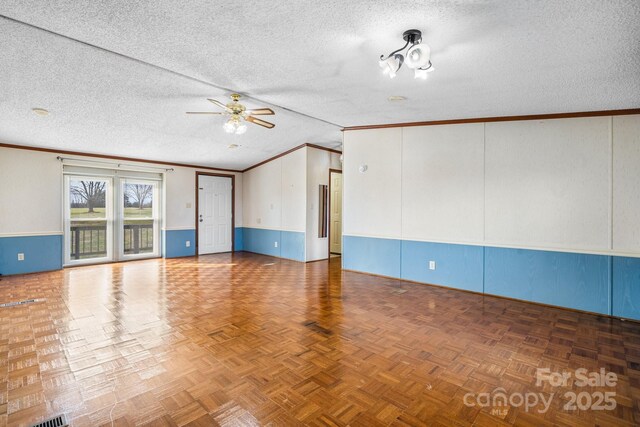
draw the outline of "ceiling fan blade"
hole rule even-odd
[[[229,110],[228,109],[225,104],[222,103],[214,99],[208,98],[208,102],[209,101],[214,104],[225,110]]]
[[[186,112],[186,114],[192,114],[196,115],[200,114],[205,115],[220,115],[224,113],[218,112]]]
[[[251,115],[273,115],[275,114],[274,111],[269,108],[258,108],[260,109],[256,109],[248,110],[247,113]]]
[[[275,124],[256,118],[252,116],[248,116],[247,115],[246,120],[250,122],[264,127],[270,129],[276,126],[275,125]]]

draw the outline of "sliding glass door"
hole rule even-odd
[[[65,264],[74,264],[107,262],[113,260],[113,254],[112,243],[113,239],[112,178],[81,176],[65,176]]]
[[[120,257],[124,259],[138,258],[159,255],[159,228],[158,181],[125,178],[121,180],[120,195],[120,218],[121,246]]]
[[[86,168],[70,168],[64,174],[65,190],[65,265],[75,265],[154,257],[160,256],[160,215],[161,175],[105,170],[92,170],[94,174],[88,174]]]

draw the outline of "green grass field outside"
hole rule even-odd
[[[88,214],[88,208],[70,208],[71,219],[77,219],[81,218],[83,219],[94,218],[98,219],[101,218],[105,218],[105,208],[94,208],[94,212]],[[124,211],[125,218],[147,218],[151,217],[153,213],[151,208],[145,208],[141,209],[135,208],[125,208]]]

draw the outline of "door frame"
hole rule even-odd
[[[199,256],[199,252],[198,248],[199,228],[199,178],[201,175],[227,178],[231,178],[231,212],[232,218],[231,229],[231,237],[232,241],[231,252],[235,252],[235,175],[231,174],[226,174],[195,171],[195,222],[196,226],[195,241],[195,257]]]
[[[337,173],[341,174],[344,172],[340,169],[329,168],[329,177],[328,182],[329,180],[328,191],[329,195],[328,200],[328,210],[327,215],[328,215],[327,244],[327,248],[328,250],[327,255],[327,259],[330,260],[331,258],[331,199],[331,173]],[[344,187],[344,181],[343,183],[343,189]],[[342,232],[341,234],[341,240],[342,238]],[[340,255],[342,256],[342,252]],[[342,211],[341,214],[342,217]],[[341,194],[342,196],[342,191]]]

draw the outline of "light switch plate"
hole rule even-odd
[[[436,270],[436,262],[434,261],[429,261],[429,269],[432,270]]]
[[[24,253],[18,253],[18,256],[17,254],[18,261],[24,261],[25,257],[24,258]]]
[[[186,241],[185,243],[186,247],[190,247],[191,246],[191,242],[190,241]]]

